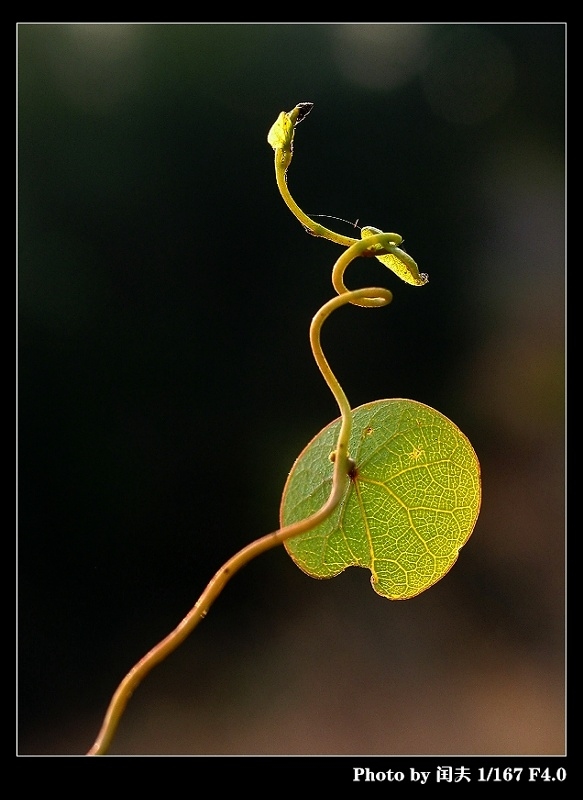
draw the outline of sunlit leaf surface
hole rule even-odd
[[[452,422],[434,409],[412,400],[391,399],[370,403],[353,410],[353,428],[349,453],[356,463],[345,498],[329,519],[312,530],[288,541],[285,546],[295,563],[308,574],[316,578],[331,578],[350,566],[370,568],[373,588],[378,594],[393,599],[406,599],[416,596],[440,580],[451,568],[475,526],[481,503],[480,466],[470,442]],[[284,490],[281,508],[281,520],[284,525],[306,517],[321,507],[330,494],[333,466],[329,458],[335,447],[340,423],[338,419],[320,432],[304,450],[293,466]]]

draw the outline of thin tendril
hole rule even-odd
[[[378,233],[358,241],[345,251],[337,260],[332,271],[332,283],[338,294],[342,296],[347,293],[353,295],[345,285],[343,278],[348,265],[359,256],[374,254],[378,253],[378,245],[384,246],[393,243],[394,234]],[[365,290],[358,290],[359,296],[348,301],[352,304],[364,307],[378,307],[388,304],[392,299],[392,293],[387,289],[371,290],[371,294],[367,295]]]
[[[339,234],[316,222],[303,212],[292,197],[287,184],[287,164],[276,149],[275,165],[276,181],[281,195],[288,207],[308,232],[315,236],[325,238],[345,247],[349,247],[359,240]]]

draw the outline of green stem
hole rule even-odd
[[[213,577],[194,606],[175,629],[143,657],[129,672],[121,682],[112,699],[106,713],[102,726],[94,743],[86,755],[102,755],[107,752],[126,706],[134,691],[148,673],[178,647],[190,634],[205,616],[232,576],[255,557],[292,537],[308,531],[326,519],[338,504],[344,494],[348,473],[345,460],[339,460],[335,465],[332,489],[330,496],[320,510],[310,517],[280,529],[249,544],[228,560]],[[350,425],[344,435],[350,432]],[[339,442],[339,449],[344,445]]]

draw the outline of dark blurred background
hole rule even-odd
[[[371,591],[368,572],[353,569],[330,581],[313,581],[298,570],[281,547],[263,555],[235,577],[190,639],[144,681],[129,704],[111,751],[118,754],[554,754],[564,753],[564,213],[565,27],[561,24],[193,24],[22,24],[18,26],[18,753],[79,755],[90,748],[114,689],[130,667],[181,620],[219,566],[240,547],[278,527],[278,504],[288,471],[302,448],[339,412],[309,353],[308,328],[312,315],[333,294],[329,271],[341,248],[306,234],[278,195],[267,133],[280,112],[308,100],[316,106],[297,134],[289,187],[303,209],[398,232],[430,281],[422,290],[403,284],[377,262],[360,261],[346,278],[350,286],[387,285],[395,294],[388,310],[342,309],[324,328],[324,348],[353,406],[384,397],[408,397],[433,406],[456,422],[475,446],[483,470],[483,512],[453,571],[429,591],[408,602],[389,602]],[[330,226],[356,236],[352,227],[331,220]]]

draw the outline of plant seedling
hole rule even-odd
[[[424,404],[406,399],[380,400],[352,409],[321,348],[320,337],[322,325],[332,312],[347,304],[378,308],[390,303],[393,295],[387,288],[375,287],[348,290],[343,279],[349,265],[358,257],[374,257],[409,285],[424,286],[428,281],[411,256],[401,248],[402,236],[369,226],[362,227],[360,239],[344,236],[321,225],[302,211],[289,192],[286,175],[291,162],[296,127],[312,111],[313,103],[300,103],[288,112],[281,112],[268,134],[268,142],[274,149],[277,186],[285,203],[310,234],[327,239],[346,248],[332,268],[332,284],[337,294],[317,311],[310,326],[310,341],[314,358],[339,407],[340,417],[321,431],[301,453],[292,468],[282,494],[279,529],[252,542],[233,556],[216,572],[189,613],[174,630],[144,656],[122,680],[109,705],[101,729],[88,755],[105,755],[130,697],[149,671],[175,650],[201,621],[232,576],[256,556],[282,543],[300,569],[316,578],[331,578],[352,565],[370,569],[372,586],[378,594],[391,599],[409,599],[428,589],[450,570],[474,528],[480,510],[481,496],[480,464],[469,441],[451,420]]]

